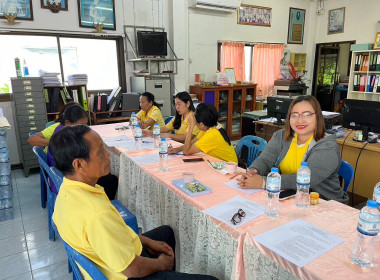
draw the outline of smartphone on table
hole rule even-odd
[[[279,200],[284,200],[295,196],[296,194],[296,190],[292,189],[287,189],[289,190],[284,190],[280,192],[279,196]]]
[[[186,162],[192,162],[203,161],[203,158],[199,158],[201,157],[197,158],[184,158],[183,161]]]

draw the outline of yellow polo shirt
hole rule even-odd
[[[122,272],[130,265],[136,255],[140,255],[142,250],[142,245],[140,239],[132,229],[126,225],[124,221],[116,209],[110,202],[101,186],[97,185],[93,187],[84,183],[64,178],[63,182],[56,200],[53,218],[60,235],[69,245],[95,263],[108,279],[128,279]],[[84,273],[86,280],[91,279],[87,273]]]
[[[174,123],[175,118],[172,119],[166,126],[166,128],[170,131],[175,131],[175,134],[180,135],[185,135],[188,130],[189,126],[187,119],[182,116],[181,119],[181,125],[179,129],[175,130],[173,125]],[[199,130],[197,126],[194,126],[192,133],[193,135],[197,136],[199,132]],[[194,114],[194,112],[189,112],[189,115]]]
[[[214,127],[210,128],[200,136],[200,132],[197,137],[199,140],[195,144],[201,151],[207,154],[220,159],[227,162],[233,162],[237,163],[238,162],[236,154],[232,145],[229,145],[225,140],[219,131],[219,130]]]
[[[281,171],[281,174],[292,174],[297,173],[298,168],[301,166],[301,163],[308,148],[310,143],[313,139],[313,137],[310,138],[305,144],[301,145],[297,145],[297,139],[298,137],[296,132],[295,134],[292,141],[292,142],[286,155],[279,166]]]
[[[53,135],[55,130],[60,124],[58,121],[56,124],[51,125],[43,130],[41,132],[45,139],[46,139],[50,140],[52,136]],[[45,153],[47,153],[48,147],[46,146],[44,150]]]
[[[154,120],[156,124],[157,122],[161,128],[165,126],[164,120],[162,116],[162,114],[160,110],[157,106],[152,106],[148,113],[142,110],[139,111],[136,115],[137,118],[142,121],[145,122],[150,118]],[[153,124],[150,128],[150,130],[153,130]]]

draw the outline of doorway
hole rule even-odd
[[[316,47],[316,55],[314,69],[314,74],[312,90],[312,95],[316,97],[320,104],[323,111],[332,111],[341,112],[347,95],[351,58],[351,53],[350,48],[351,44],[355,44],[356,41],[346,41],[344,42],[327,43],[317,44]]]

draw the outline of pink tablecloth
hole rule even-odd
[[[179,270],[188,272],[209,273],[223,279],[263,279],[259,266],[254,264],[257,258],[249,255],[269,258],[273,262],[270,266],[272,276],[276,278],[281,274],[281,266],[285,268],[284,274],[291,272],[283,279],[292,278],[291,274],[302,279],[338,279],[349,278],[355,275],[355,279],[360,279],[372,275],[379,274],[379,252],[375,263],[375,267],[367,270],[363,270],[350,263],[351,250],[355,236],[355,229],[357,221],[358,211],[340,203],[322,201],[320,205],[305,210],[295,207],[294,198],[280,202],[280,216],[275,219],[263,215],[238,228],[234,229],[228,225],[204,215],[200,211],[221,203],[238,195],[263,205],[265,204],[265,191],[252,195],[248,195],[224,185],[232,175],[223,175],[212,169],[206,161],[202,162],[183,163],[183,156],[171,156],[168,172],[160,172],[158,163],[149,164],[138,166],[129,159],[133,156],[144,155],[152,153],[157,153],[157,149],[139,150],[130,151],[118,147],[114,152],[121,152],[120,173],[118,198],[135,212],[140,224],[145,225],[149,229],[162,223],[169,223],[174,229],[177,234],[180,250],[186,247],[187,252],[181,252],[181,259],[179,265]],[[254,236],[301,217],[310,222],[344,238],[346,242],[302,268],[298,268],[254,241]],[[172,180],[181,178],[183,170],[195,173],[195,178],[213,190],[211,194],[194,197],[189,197],[172,184]],[[118,124],[111,124],[91,127],[103,137],[111,137],[119,135],[115,128]],[[221,260],[215,261],[209,259],[224,257],[216,254],[226,254],[226,261]],[[209,156],[202,155],[205,160],[219,161]],[[211,247],[224,246],[229,250],[225,250]],[[187,217],[183,219],[174,216],[182,214]],[[131,130],[123,133],[131,137]],[[333,278],[331,271],[340,276]],[[203,250],[209,250],[209,257]],[[180,145],[172,141],[173,146]],[[214,244],[202,244],[201,239],[206,243]],[[166,213],[152,213],[161,211]],[[376,246],[379,248],[379,240]]]

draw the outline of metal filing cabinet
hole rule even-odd
[[[15,107],[14,116],[16,127],[16,134],[18,141],[18,147],[21,161],[23,166],[25,177],[27,177],[31,168],[39,167],[38,161],[33,152],[32,148],[27,141],[30,132],[40,132],[45,128],[47,121],[46,105],[42,80],[40,77],[27,77],[23,78],[11,78],[12,88],[13,93],[11,95]]]

